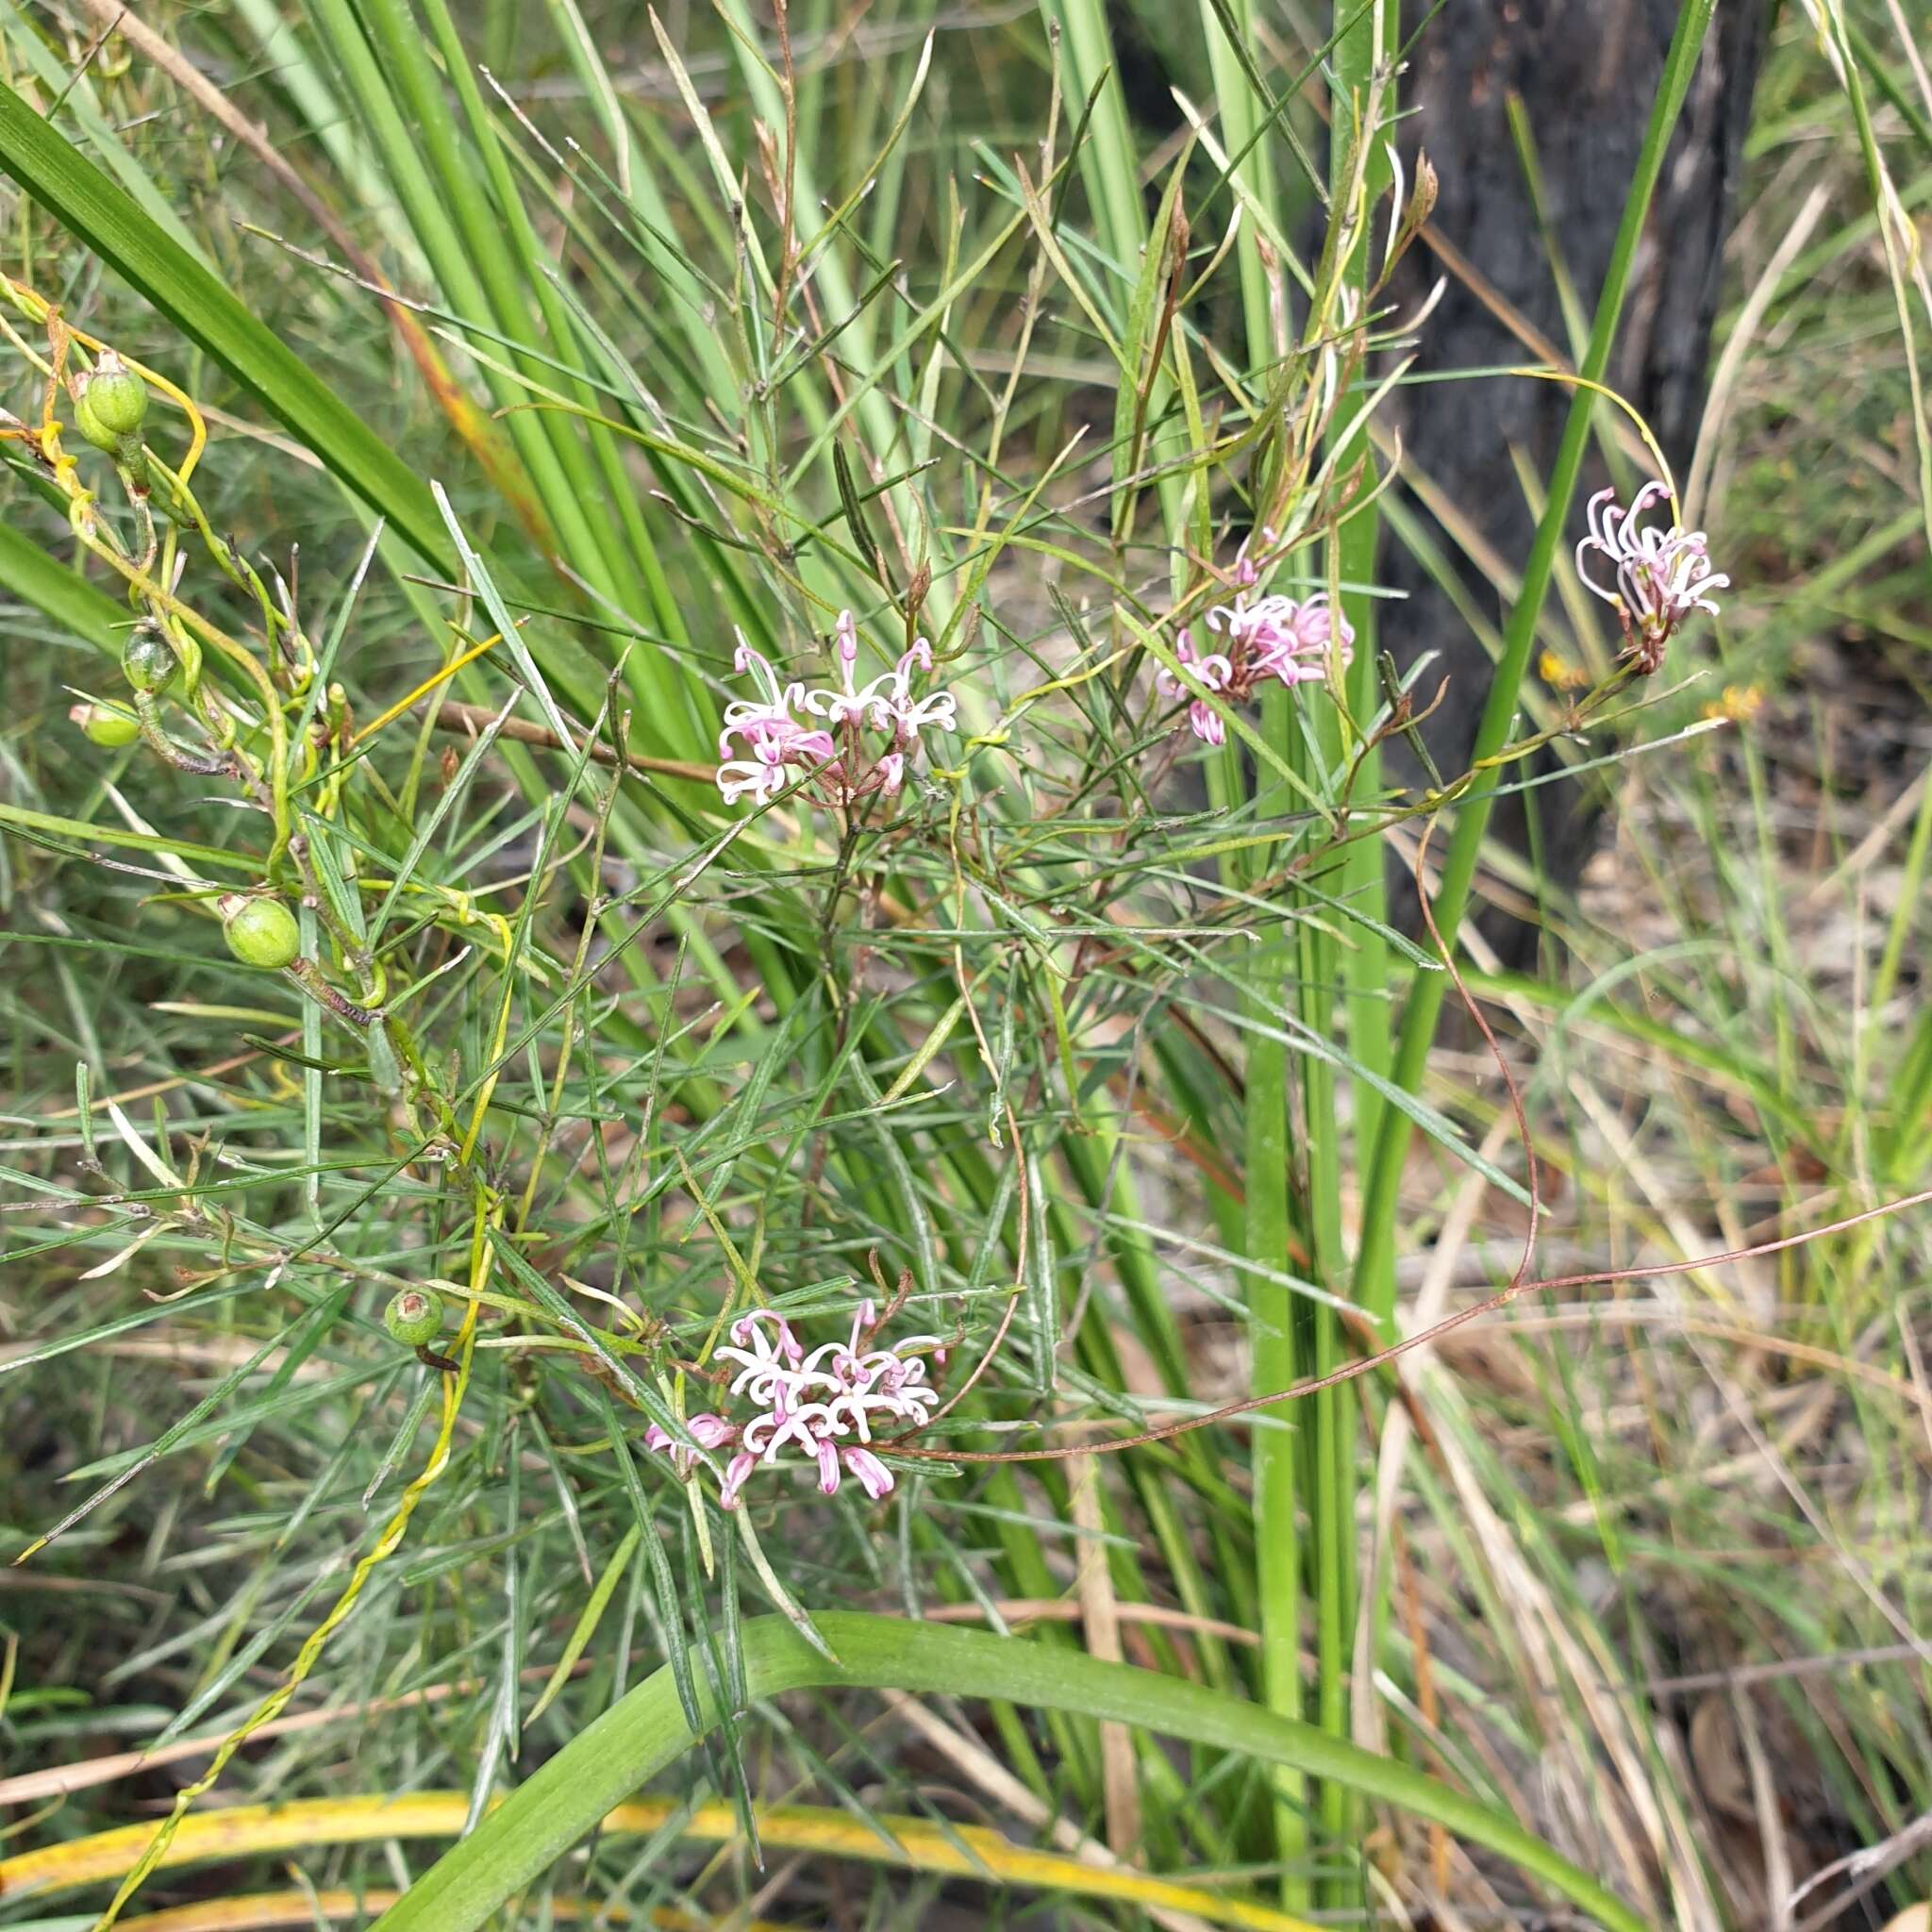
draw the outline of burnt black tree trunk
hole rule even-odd
[[[1450,0],[1429,19],[1429,0],[1403,0],[1406,32],[1418,35],[1399,84],[1404,159],[1426,150],[1441,183],[1432,228],[1453,246],[1478,282],[1560,350],[1569,347],[1556,274],[1508,118],[1518,98],[1535,153],[1545,224],[1587,320],[1595,306],[1678,11],[1676,0]],[[1777,0],[1721,0],[1651,208],[1608,379],[1646,415],[1681,480],[1705,403],[1711,332],[1756,77]],[[1539,479],[1551,470],[1574,391],[1550,382],[1500,378],[1406,388],[1393,403],[1409,466],[1436,485],[1493,554],[1520,568],[1536,526],[1517,474],[1519,459]],[[1384,533],[1377,580],[1407,599],[1383,606],[1380,641],[1405,667],[1433,651],[1424,692],[1448,675],[1449,694],[1424,732],[1444,773],[1463,771],[1490,684],[1490,661],[1453,604],[1400,541]],[[1110,0],[1119,82],[1132,115],[1149,134],[1175,131],[1174,85],[1201,99],[1209,84],[1194,10],[1155,0]],[[1417,244],[1401,266],[1391,299],[1409,314],[1440,274],[1447,292],[1420,333],[1417,374],[1521,364],[1536,358],[1473,288]],[[1541,874],[1560,890],[1574,883],[1594,842],[1596,814],[1580,790],[1559,785],[1499,800],[1491,826],[1520,850],[1530,841],[1524,798],[1534,801]],[[1457,570],[1467,597],[1498,625],[1507,614],[1488,579],[1461,562],[1458,546],[1413,496],[1407,499],[1437,549]],[[1491,937],[1520,958],[1535,931],[1507,919],[1491,923]],[[1386,760],[1390,783],[1416,785],[1423,776],[1399,744]],[[1398,915],[1418,925],[1408,879],[1391,876]],[[1584,495],[1607,482],[1593,456],[1583,474]]]
[[[1441,180],[1434,225],[1489,287],[1552,342],[1568,346],[1557,286],[1507,115],[1511,96],[1520,98],[1537,157],[1548,226],[1588,318],[1599,292],[1677,11],[1675,0],[1452,0],[1423,30],[1401,83],[1404,152],[1425,149]],[[1773,0],[1722,0],[1655,196],[1609,378],[1649,419],[1680,478],[1688,465],[1704,404],[1711,331],[1742,145]],[[1439,487],[1498,556],[1520,566],[1536,526],[1515,468],[1519,457],[1539,478],[1550,472],[1574,391],[1551,382],[1497,379],[1433,384],[1404,391],[1398,411],[1407,460]],[[1450,602],[1400,542],[1385,538],[1379,579],[1407,598],[1385,608],[1383,642],[1403,664],[1430,649],[1453,683],[1426,734],[1445,772],[1462,770],[1490,682],[1487,658]],[[1521,363],[1534,358],[1470,288],[1450,275],[1445,296],[1421,333],[1418,373]],[[1592,842],[1592,816],[1578,794],[1560,785],[1537,791],[1541,857],[1558,883],[1573,882]],[[1402,267],[1397,298],[1407,309],[1443,269],[1419,245]],[[1498,801],[1497,832],[1520,845],[1527,833],[1520,797]],[[1474,569],[1461,570],[1468,595],[1499,623],[1504,615],[1494,590]],[[1410,498],[1441,554],[1457,558],[1457,547]],[[1585,491],[1609,480],[1586,468]],[[1414,779],[1391,758],[1391,782]]]

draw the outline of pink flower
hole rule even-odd
[[[1316,593],[1301,604],[1284,594],[1270,593],[1250,605],[1240,599],[1233,607],[1215,607],[1207,617],[1209,630],[1227,632],[1232,651],[1245,653],[1243,670],[1250,681],[1271,674],[1288,686],[1323,679],[1335,632],[1335,618],[1324,593]],[[1352,661],[1353,629],[1343,619],[1341,625],[1342,664]]]
[[[802,697],[806,710],[825,718],[834,727],[846,724],[861,724],[881,708],[877,691],[886,679],[877,679],[861,690],[855,686],[855,674],[858,648],[855,618],[849,608],[841,612],[835,624],[836,649],[842,689],[836,691],[820,688]],[[874,717],[875,728],[883,728]]]
[[[770,1307],[760,1307],[749,1311],[735,1322],[730,1331],[733,1341],[743,1346],[755,1346],[767,1353],[774,1353],[795,1366],[804,1359],[803,1351],[788,1321]],[[758,1324],[770,1321],[774,1332],[769,1343],[762,1341]]]
[[[1344,665],[1352,661],[1353,628],[1319,591],[1302,602],[1278,592],[1249,596],[1266,565],[1249,558],[1250,537],[1238,550],[1232,575],[1237,591],[1231,603],[1211,608],[1207,616],[1208,628],[1227,642],[1225,651],[1197,654],[1190,629],[1176,634],[1174,655],[1195,684],[1235,705],[1248,701],[1259,681],[1271,675],[1288,687],[1324,680],[1333,655]],[[1225,742],[1225,720],[1186,680],[1164,669],[1157,675],[1157,689],[1167,697],[1190,696],[1187,724],[1195,736],[1214,747]],[[1274,533],[1263,530],[1260,535],[1272,544]]]
[[[928,640],[918,637],[891,669],[860,689],[854,681],[858,641],[852,611],[841,611],[835,626],[841,688],[814,690],[804,696],[805,709],[835,725],[862,723],[876,730],[891,729],[901,748],[916,742],[920,732],[928,724],[954,729],[957,708],[953,696],[941,691],[915,699],[910,690],[913,669],[932,670],[932,652]]]
[[[719,743],[720,758],[728,756],[733,736],[742,736],[755,753],[773,738],[797,726],[791,711],[803,700],[803,682],[782,684],[772,663],[748,643],[740,629],[733,665],[740,675],[749,675],[760,692],[757,698],[733,700],[725,708]]]
[[[725,803],[734,803],[748,793],[762,805],[785,788],[785,766],[811,768],[835,760],[837,748],[829,733],[795,718],[792,710],[805,697],[802,681],[783,685],[770,661],[747,643],[741,631],[734,663],[740,674],[751,675],[761,692],[755,700],[735,700],[726,706],[718,743],[720,765],[716,779]],[[749,758],[731,758],[732,740],[741,739]]]
[[[1587,588],[1616,609],[1625,641],[1625,653],[1646,675],[1660,667],[1671,637],[1696,609],[1718,615],[1719,607],[1710,593],[1729,587],[1729,577],[1710,570],[1706,535],[1675,525],[1641,529],[1638,520],[1653,504],[1669,500],[1665,484],[1653,480],[1641,490],[1626,512],[1616,505],[1613,489],[1597,492],[1586,508],[1589,534],[1576,545],[1576,572]],[[1615,567],[1613,587],[1591,578],[1585,558],[1592,550]]]
[[[1299,683],[1323,680],[1326,674],[1326,661],[1334,641],[1336,618],[1325,593],[1317,593],[1300,604],[1281,594],[1263,597],[1248,613],[1247,640],[1257,675],[1272,675],[1291,688]],[[1341,661],[1344,666],[1352,661],[1353,630],[1344,618],[1341,623]]]
[[[719,1499],[722,1507],[728,1509],[736,1507],[739,1493],[743,1484],[757,1466],[757,1457],[748,1453],[741,1453],[731,1458],[720,1487]]]
[[[823,1404],[806,1404],[794,1408],[780,1399],[771,1409],[752,1419],[744,1427],[742,1438],[743,1448],[756,1454],[761,1463],[769,1466],[776,1462],[779,1453],[789,1442],[796,1441],[803,1452],[816,1456],[820,1438],[835,1429],[831,1411]]]
[[[891,1491],[895,1485],[891,1471],[878,1457],[866,1449],[848,1447],[841,1452],[846,1469],[864,1490],[870,1499],[876,1502]]]
[[[1216,693],[1227,690],[1235,673],[1228,656],[1218,653],[1196,656],[1191,630],[1184,628],[1175,636],[1175,658],[1201,686]],[[1225,741],[1224,722],[1211,706],[1191,692],[1188,686],[1173,672],[1163,667],[1157,675],[1157,688],[1167,696],[1191,695],[1188,718],[1195,736],[1217,747]]]
[[[795,1386],[795,1370],[804,1355],[789,1324],[771,1310],[759,1308],[739,1319],[729,1331],[734,1346],[722,1346],[716,1351],[720,1358],[742,1365],[730,1387],[730,1392],[769,1407]],[[774,1325],[770,1336],[758,1324],[768,1321]]]
[[[922,731],[928,726],[952,731],[957,725],[957,702],[949,692],[940,691],[914,698],[910,687],[913,668],[930,673],[933,662],[929,641],[921,637],[899,658],[892,673],[876,683],[886,688],[879,706],[891,722],[900,746],[915,745]]]
[[[737,1428],[713,1413],[706,1412],[690,1417],[684,1425],[688,1434],[702,1449],[713,1449],[736,1440]],[[647,1450],[670,1452],[674,1465],[681,1475],[688,1474],[694,1460],[694,1452],[688,1444],[675,1439],[659,1424],[652,1424],[645,1432],[644,1442]]]
[[[804,1360],[804,1353],[790,1324],[772,1308],[760,1307],[749,1311],[735,1321],[729,1332],[739,1350],[750,1349],[758,1361],[781,1361],[794,1368]],[[758,1324],[768,1322],[772,1324],[772,1334],[768,1339]],[[730,1354],[736,1351],[720,1350],[720,1354]]]
[[[875,794],[894,795],[903,787],[906,760],[904,753],[893,751],[883,755],[877,759],[873,768],[852,791],[855,798]]]
[[[753,677],[759,694],[728,704],[720,738],[717,783],[727,804],[747,796],[762,804],[784,790],[786,766],[808,768],[825,781],[835,801],[848,807],[866,797],[893,795],[902,789],[909,762],[926,728],[957,729],[957,701],[945,691],[914,693],[914,674],[932,671],[933,659],[929,641],[917,638],[890,669],[861,687],[857,680],[858,633],[853,612],[841,611],[835,628],[840,684],[808,691],[802,682],[785,683],[769,661],[741,640],[734,661],[740,673]],[[886,747],[872,751],[860,739],[860,732],[890,734]],[[734,741],[747,755],[733,758]]]
[[[838,1375],[841,1361],[857,1363],[858,1341],[875,1323],[874,1302],[866,1297],[856,1309],[848,1338],[844,1342],[834,1341],[822,1344],[800,1361],[801,1371],[807,1374],[822,1374],[821,1362],[831,1362],[834,1374]]]
[[[844,1470],[875,1500],[893,1487],[889,1470],[869,1449],[874,1423],[889,1423],[893,1433],[924,1427],[940,1401],[926,1378],[926,1363],[915,1351],[940,1345],[934,1335],[913,1335],[889,1347],[859,1351],[876,1326],[874,1305],[868,1299],[858,1306],[847,1337],[804,1352],[790,1324],[768,1307],[752,1310],[734,1322],[718,1357],[741,1366],[729,1391],[753,1403],[758,1410],[740,1426],[714,1415],[693,1417],[686,1428],[704,1449],[736,1443],[720,1493],[724,1507],[733,1507],[745,1481],[755,1469],[798,1465],[781,1460],[791,1449],[815,1466],[822,1492],[836,1494]],[[680,1475],[689,1475],[692,1454],[655,1424],[645,1434],[646,1447],[670,1450]]]

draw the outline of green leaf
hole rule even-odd
[[[124,641],[124,631],[133,621],[131,613],[70,567],[48,555],[41,545],[10,524],[0,524],[0,585],[86,642],[118,658]]]
[[[161,858],[171,857],[200,865],[259,874],[265,862],[259,855],[227,851],[192,841],[136,831],[124,826],[89,823],[0,803],[0,824],[25,836],[73,840],[83,851],[92,846],[106,845],[141,851]]]
[[[641,1538],[640,1526],[634,1522],[619,1543],[592,1589],[550,1676],[525,1722],[526,1728],[534,1725],[566,1683],[597,1627],[616,1588],[630,1566]]]
[[[362,498],[388,519],[425,560],[446,573],[451,567],[449,550],[427,489],[389,444],[376,436],[342,399],[125,192],[56,132],[16,92],[0,81],[0,168],[219,363],[275,418]]]
[[[1412,1812],[1510,1859],[1616,1932],[1648,1932],[1635,1912],[1507,1815],[1408,1767],[1197,1684],[1026,1640],[857,1612],[824,1613],[817,1622],[841,1661],[833,1664],[775,1616],[741,1627],[748,1703],[806,1688],[895,1689],[923,1694],[973,1695],[1144,1726],[1194,1743],[1306,1771]],[[450,1849],[377,1923],[376,1932],[474,1932],[508,1897],[543,1873],[616,1805],[690,1749],[697,1738],[681,1709],[668,1665],[638,1686],[545,1764],[469,1836]],[[694,1672],[706,1728],[721,1722],[715,1691],[707,1673]]]

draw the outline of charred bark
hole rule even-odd
[[[1405,149],[1425,148],[1441,182],[1433,225],[1493,292],[1552,342],[1569,347],[1547,232],[1588,317],[1599,292],[1677,10],[1675,0],[1453,0],[1424,30],[1401,84]],[[1722,0],[1652,208],[1609,379],[1647,415],[1680,477],[1689,461],[1705,399],[1710,338],[1751,97],[1768,26],[1769,0]],[[1541,478],[1552,465],[1573,392],[1555,384],[1498,378],[1431,384],[1405,391],[1398,410],[1407,468],[1441,490],[1490,548],[1513,565],[1526,557],[1536,524],[1516,464]],[[1444,771],[1462,770],[1490,683],[1488,658],[1451,603],[1401,543],[1385,539],[1380,580],[1407,598],[1387,609],[1383,642],[1404,664],[1432,650],[1451,690],[1425,732]],[[1418,373],[1492,367],[1529,360],[1524,345],[1469,284],[1449,274],[1446,293],[1421,334]],[[1557,883],[1573,883],[1593,841],[1593,814],[1579,795],[1558,786],[1539,791],[1541,860]],[[1545,217],[1541,225],[1507,117],[1511,96],[1521,99],[1538,162]],[[1396,293],[1404,308],[1417,302],[1444,267],[1421,246],[1403,264]],[[1472,567],[1457,563],[1466,594],[1499,624],[1506,613],[1492,586]],[[1496,830],[1520,847],[1529,836],[1521,796],[1500,802]],[[1459,558],[1457,544],[1410,498],[1442,555]],[[1585,491],[1607,483],[1591,460]],[[1395,757],[1391,780],[1415,779]]]
[[[1569,348],[1552,243],[1587,319],[1597,300],[1678,10],[1677,0],[1450,0],[1428,20],[1429,0],[1404,0],[1406,31],[1421,30],[1399,84],[1404,158],[1426,149],[1441,186],[1432,225],[1474,274],[1461,281],[1424,244],[1410,249],[1391,291],[1397,312],[1412,312],[1440,274],[1448,277],[1445,295],[1420,333],[1417,374],[1507,366],[1535,358],[1477,290],[1492,295],[1566,354]],[[1751,101],[1775,0],[1721,0],[1655,196],[1608,379],[1647,416],[1680,477],[1688,465],[1706,397],[1710,341]],[[1552,467],[1573,392],[1553,383],[1498,378],[1421,385],[1401,391],[1393,405],[1409,473],[1434,483],[1491,553],[1520,568],[1536,527],[1517,470],[1543,478]],[[1433,652],[1425,691],[1446,674],[1450,691],[1424,732],[1444,772],[1463,770],[1491,682],[1489,659],[1456,608],[1403,544],[1385,534],[1377,579],[1407,600],[1384,606],[1380,642],[1405,666]],[[1150,133],[1171,134],[1178,125],[1172,86],[1200,96],[1210,84],[1194,17],[1149,0],[1114,0],[1109,8],[1121,88],[1134,116]],[[1501,800],[1491,826],[1520,850],[1531,841],[1524,797],[1535,802],[1541,874],[1560,888],[1574,883],[1594,842],[1596,813],[1582,793],[1561,785]],[[1507,614],[1495,590],[1413,495],[1407,500],[1470,601],[1499,625]],[[1543,201],[1541,222],[1508,118],[1511,98],[1522,101]],[[1534,940],[1534,929],[1500,920],[1491,936],[1518,955]],[[1417,785],[1421,774],[1400,745],[1386,761],[1390,783]],[[1418,925],[1407,877],[1392,880],[1399,915]],[[1586,495],[1608,480],[1593,457],[1582,481]]]

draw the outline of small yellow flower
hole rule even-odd
[[[1706,718],[1725,720],[1740,724],[1749,722],[1761,711],[1764,700],[1762,691],[1755,685],[1738,686],[1726,686],[1720,698],[1706,705],[1703,714]]]
[[[1553,650],[1545,648],[1540,656],[1539,672],[1543,681],[1553,689],[1570,691],[1584,689],[1591,683],[1591,674],[1583,666],[1571,662]]]

